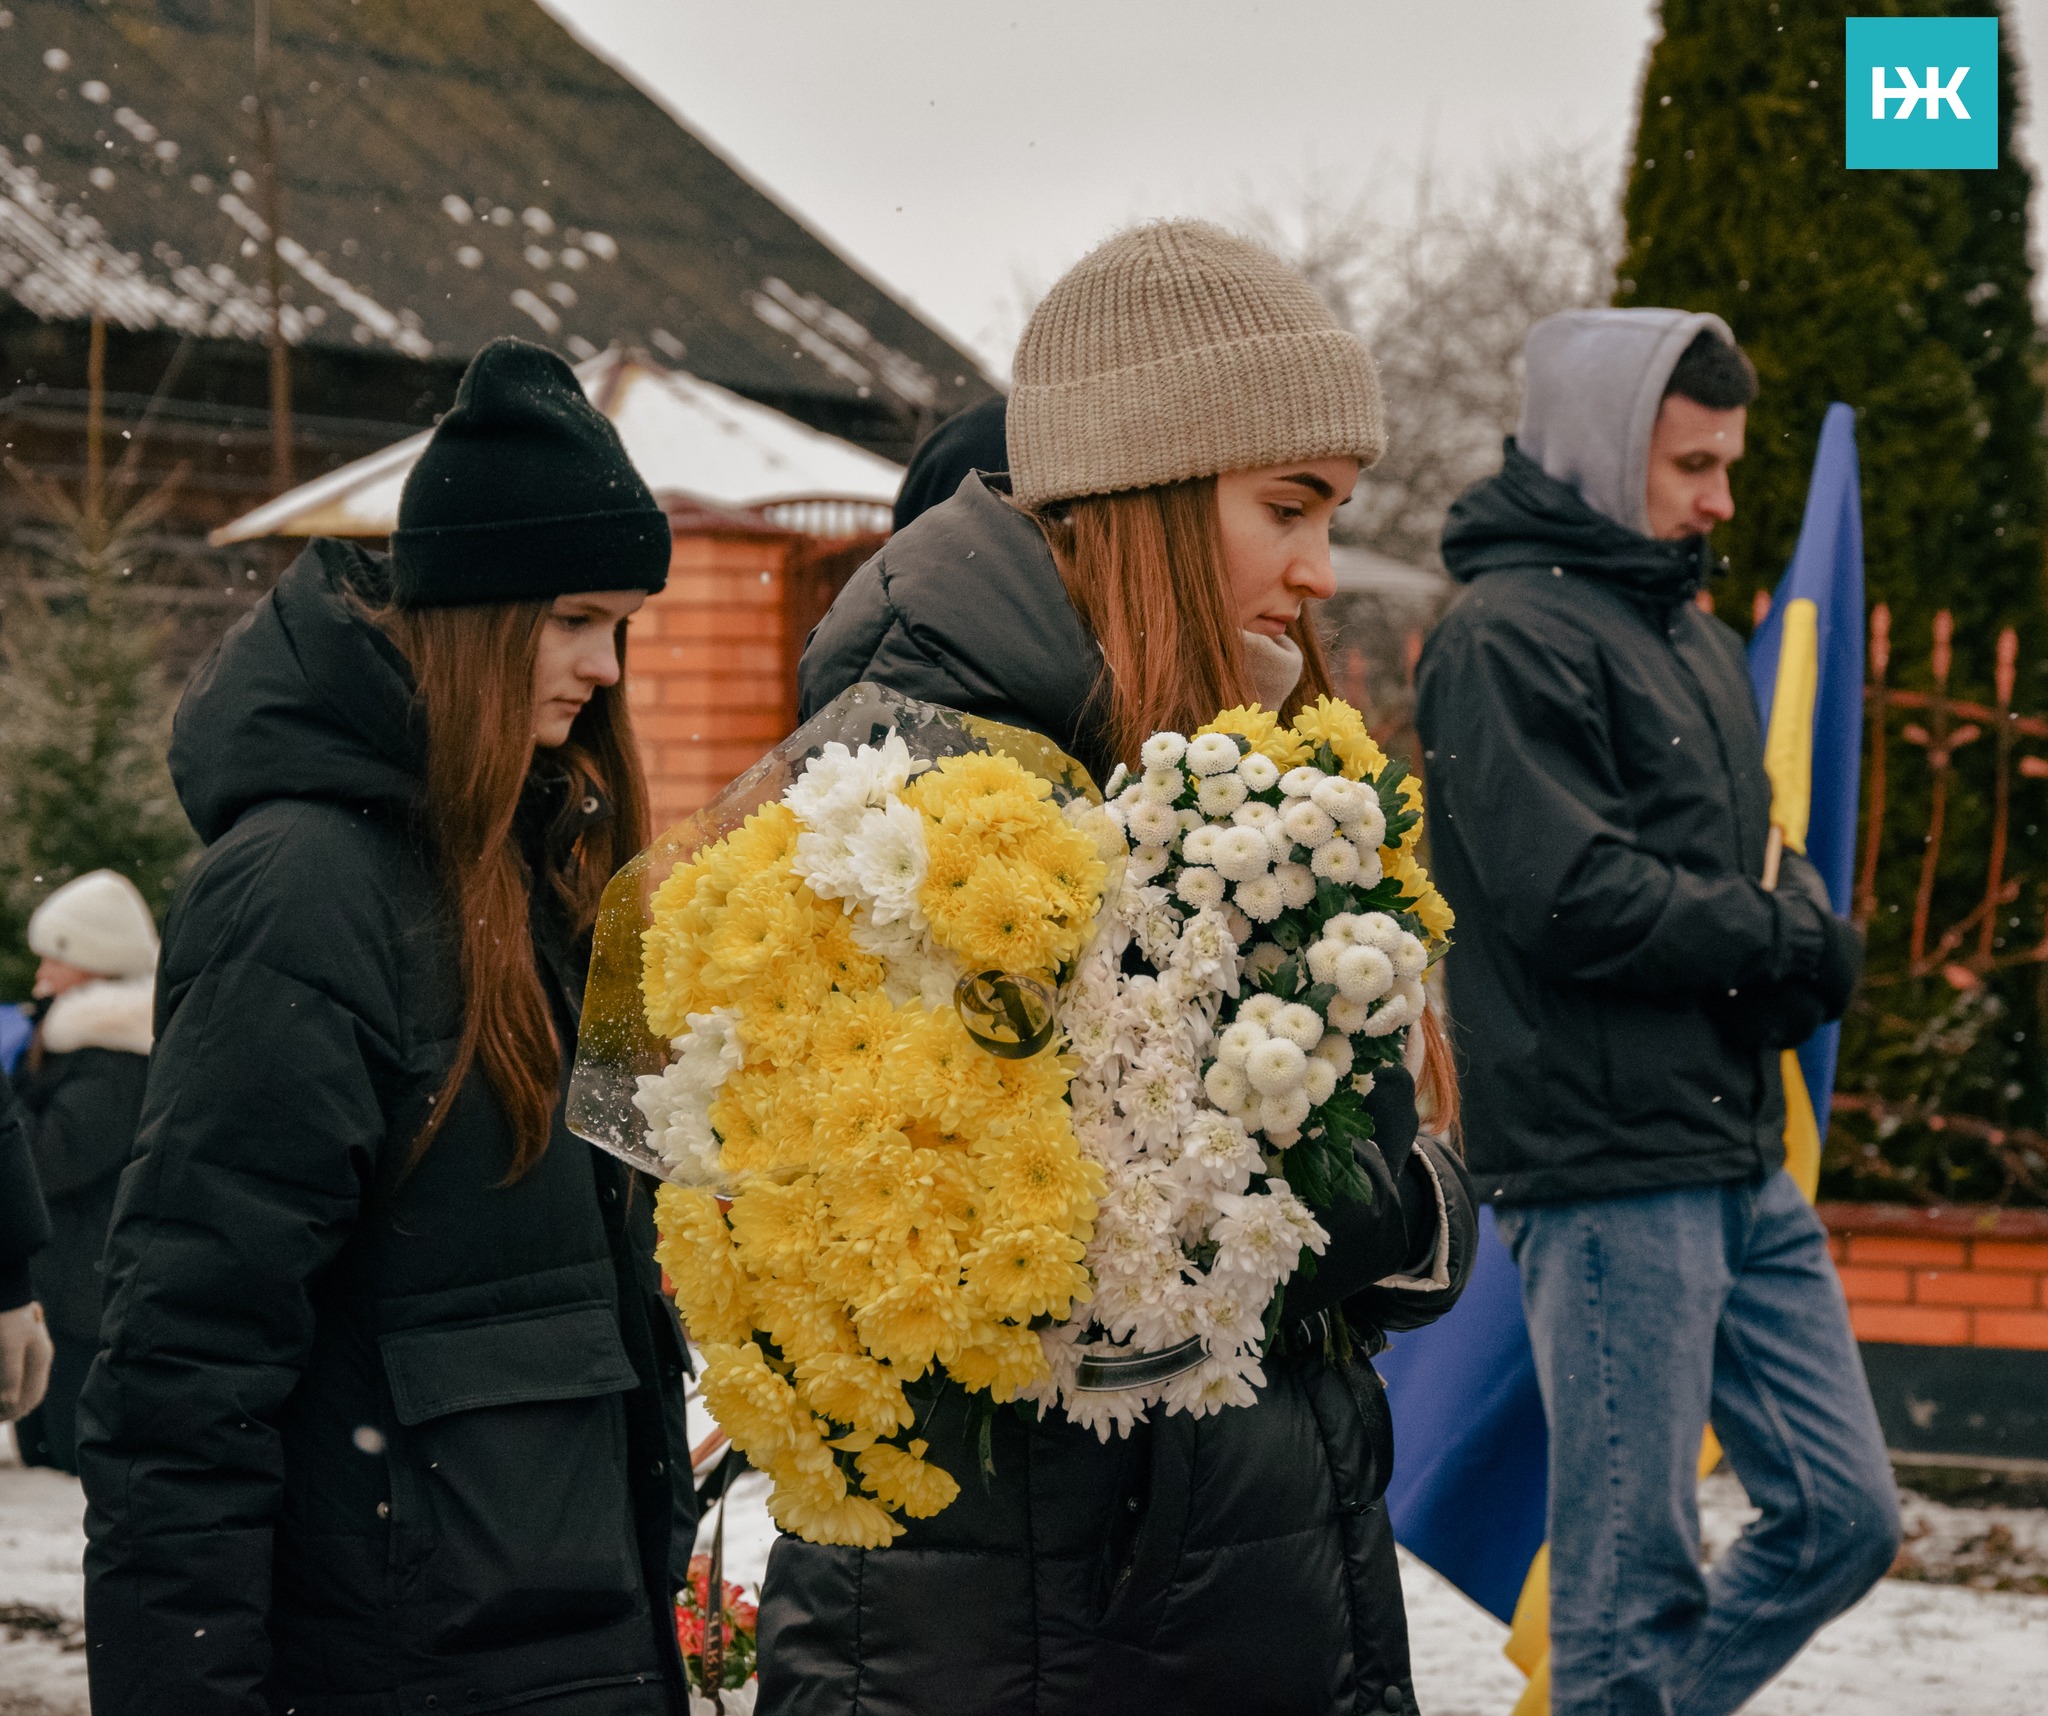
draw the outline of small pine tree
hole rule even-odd
[[[165,760],[174,703],[158,663],[161,630],[137,616],[131,590],[141,539],[169,505],[169,483],[111,518],[104,516],[93,484],[83,505],[9,461],[8,469],[46,518],[46,529],[14,565],[0,616],[0,996],[27,996],[35,962],[24,941],[28,918],[43,896],[78,874],[103,867],[119,870],[137,884],[159,920],[195,841],[173,790]]]
[[[2032,173],[2010,148],[2020,102],[2009,28],[2001,31],[1998,167],[1983,171],[1846,171],[1843,11],[1800,0],[1663,0],[1663,34],[1649,59],[1624,209],[1628,236],[1615,301],[1716,311],[1728,321],[1758,368],[1762,392],[1749,414],[1748,456],[1735,475],[1736,517],[1720,538],[1733,569],[1715,595],[1720,615],[1747,630],[1756,592],[1774,587],[1795,545],[1820,424],[1831,400],[1857,407],[1869,598],[1892,609],[1892,683],[1926,688],[1933,617],[1944,607],[1955,616],[1955,694],[1989,701],[1996,633],[2011,624],[2020,637],[2019,707],[2048,705],[2048,609],[2042,575],[2048,476],[2043,457],[2043,345],[2034,322],[2026,232]],[[1847,1028],[1839,1086],[1917,1109],[1935,1100],[2003,1127],[2042,1128],[2048,1105],[2038,1044],[2040,999],[2031,967],[1995,975],[1981,995],[1904,974],[1906,935],[1928,809],[1925,770],[1895,754],[1869,981]],[[1934,1196],[2040,1195],[1992,1158],[1925,1129],[1836,1128],[1828,1185],[1836,1194]],[[1991,745],[1961,753],[1962,787],[1951,799],[1935,920],[1950,924],[1971,910],[1985,883]],[[1982,15],[1984,0],[1866,0],[1858,14]],[[2022,782],[2014,831],[2048,821],[2038,785]]]

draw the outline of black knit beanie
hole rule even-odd
[[[404,485],[391,546],[396,600],[408,608],[543,600],[579,592],[663,589],[671,551],[670,524],[627,456],[612,424],[590,403],[565,360],[544,348],[508,336],[488,344],[469,364],[452,408],[441,420]]]

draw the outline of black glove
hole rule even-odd
[[[1817,988],[1807,981],[1794,979],[1772,984],[1756,984],[1709,997],[1705,1009],[1725,1039],[1741,1050],[1795,1047],[1809,1039],[1824,1021],[1825,1007]]]
[[[1374,1125],[1374,1142],[1391,1178],[1398,1181],[1407,1163],[1419,1129],[1414,1079],[1403,1064],[1396,1063],[1373,1068],[1374,1087],[1362,1102]]]
[[[1850,921],[1830,915],[1823,922],[1825,940],[1813,985],[1822,1006],[1822,1018],[1826,1021],[1838,1020],[1843,1016],[1860,980],[1864,964],[1865,946],[1862,932]]]

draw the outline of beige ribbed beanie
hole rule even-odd
[[[1013,496],[1026,507],[1081,495],[1116,492],[1302,459],[1349,455],[1370,466],[1384,450],[1383,414],[1376,368],[1362,344],[1339,325],[1302,274],[1265,249],[1207,222],[1167,221],[1132,228],[1097,247],[1054,285],[1033,313],[1019,344],[1006,417]]]

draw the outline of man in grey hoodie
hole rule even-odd
[[[1516,1257],[1550,1432],[1552,1707],[1558,1716],[1716,1716],[1736,1709],[1889,1566],[1899,1534],[1895,1492],[1822,1226],[1784,1169],[1780,1052],[1844,1009],[1861,966],[1861,944],[1806,861],[1788,853],[1775,891],[1761,886],[1770,798],[1742,643],[1694,599],[1719,566],[1708,533],[1734,514],[1728,471],[1739,457],[1756,377],[1720,318],[1668,310],[1592,310],[1547,318],[1529,336],[1525,412],[1499,472],[1458,499],[1442,539],[1446,567],[1469,587],[1429,641],[1417,679],[1434,870],[1458,915],[1458,945],[1445,970],[1464,1061],[1468,1162]],[[1761,1517],[1707,1577],[1699,1570],[1695,1462],[1709,1421]]]

